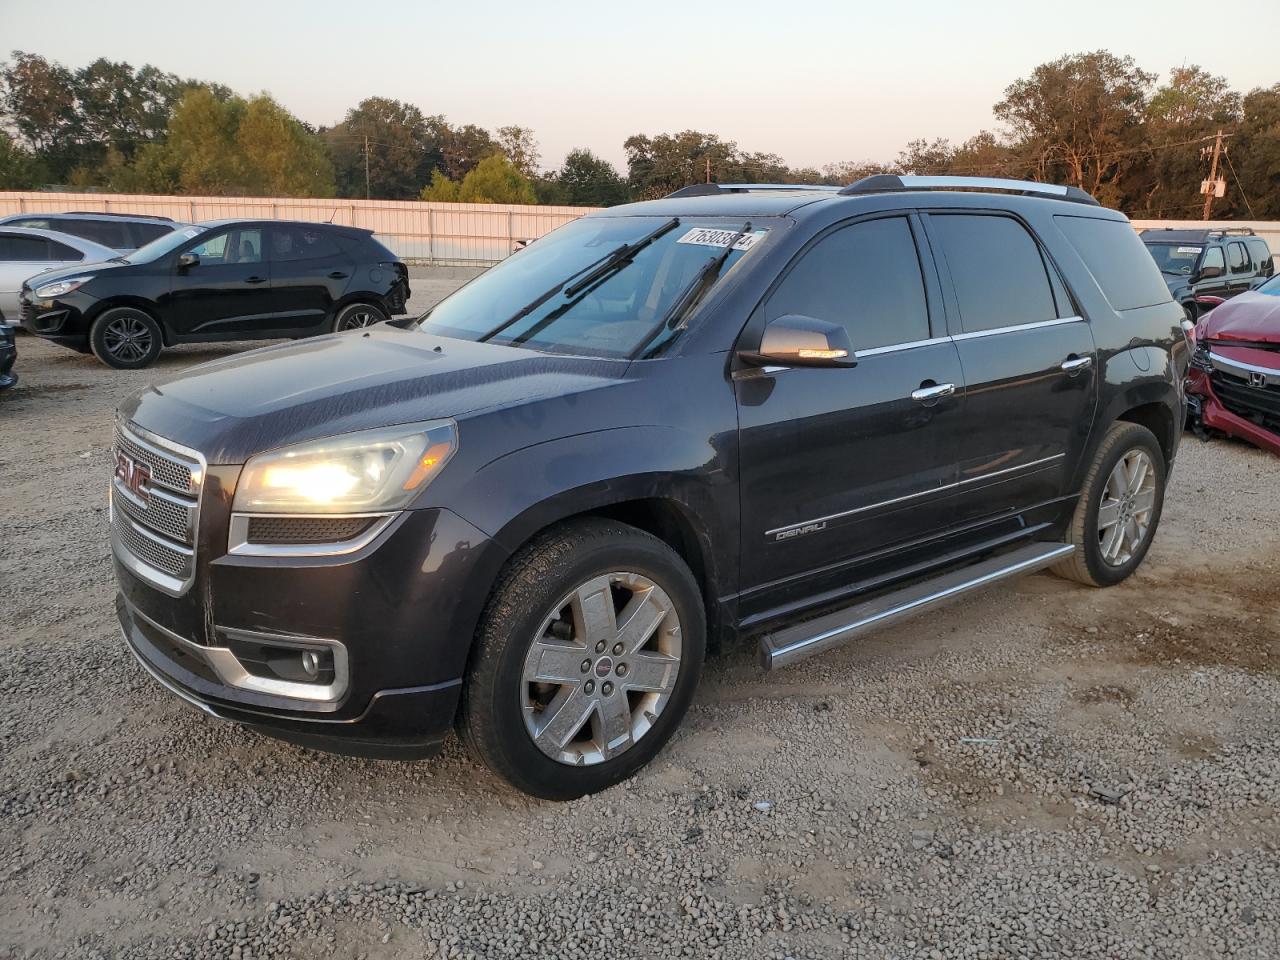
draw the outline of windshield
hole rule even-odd
[[[1145,244],[1162,273],[1174,275],[1189,275],[1198,259],[1204,247],[1192,244],[1154,243]]]
[[[532,243],[441,302],[418,321],[423,331],[460,339],[516,345],[546,352],[628,358],[674,335],[665,322],[684,304],[682,295],[697,282],[704,267],[721,255],[744,228],[744,221],[709,218],[616,217],[579,219]],[[767,230],[753,228],[737,240],[718,274],[722,278],[748,252],[764,240]],[[611,255],[627,244],[642,244],[633,255],[611,260]]]
[[[1275,296],[1280,296],[1280,274],[1277,274],[1270,279],[1258,288],[1258,292],[1260,292]]]
[[[126,262],[133,263],[142,263],[151,262],[172,252],[205,231],[206,227],[199,225],[189,225],[166,234],[135,250],[126,257],[120,258]]]

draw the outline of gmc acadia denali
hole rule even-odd
[[[477,756],[516,787],[545,798],[572,798],[628,778],[667,742],[691,702],[705,655],[739,637],[754,638],[766,668],[777,668],[1011,575],[1047,567],[1088,585],[1109,586],[1130,576],[1151,546],[1185,417],[1182,384],[1189,356],[1179,307],[1128,221],[1075,188],[1003,180],[877,176],[840,188],[707,185],[581,218],[528,246],[416,319],[281,345],[203,365],[149,387],[120,408],[111,499],[119,616],[127,643],[157,681],[198,709],[300,744],[374,757],[427,757],[454,726]]]

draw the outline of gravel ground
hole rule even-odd
[[[565,805],[531,800],[507,790],[450,743],[441,759],[419,764],[378,763],[311,753],[190,712],[147,678],[122,647],[114,622],[104,507],[112,408],[153,374],[122,374],[24,335],[19,338],[21,385],[0,397],[0,487],[5,519],[0,571],[0,958],[503,957],[1034,957],[1271,958],[1280,955],[1280,614],[1280,463],[1235,442],[1185,442],[1155,549],[1140,573],[1121,587],[1097,592],[1038,574],[787,671],[763,676],[748,649],[713,662],[681,732],[646,772],[607,793]],[[231,351],[222,345],[167,352],[158,366],[169,371]],[[422,306],[459,279],[448,275],[414,280]]]

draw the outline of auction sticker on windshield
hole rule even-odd
[[[697,227],[691,229],[678,239],[676,243],[700,245],[725,248],[739,234],[739,230]],[[734,245],[735,250],[746,251],[752,248],[765,234],[761,231],[742,236]]]

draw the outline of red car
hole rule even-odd
[[[1195,353],[1186,383],[1193,425],[1240,438],[1280,456],[1280,275],[1255,290],[1240,294],[1205,314],[1195,328]]]

